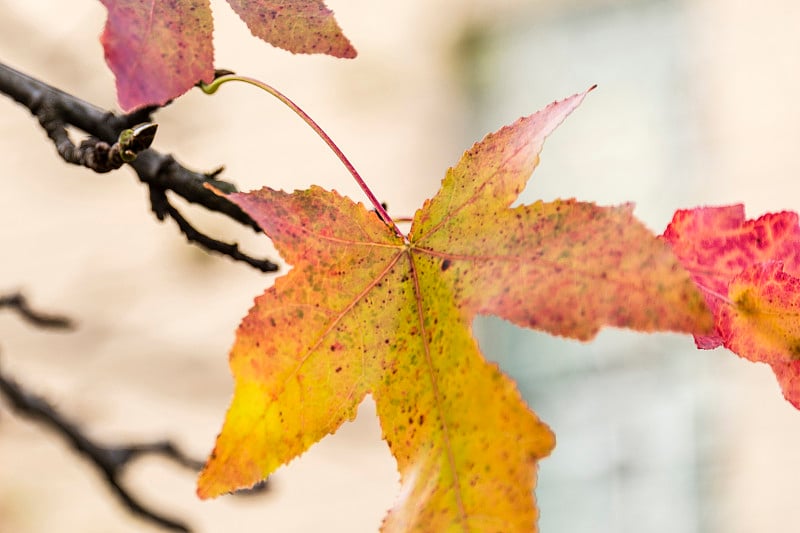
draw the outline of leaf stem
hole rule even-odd
[[[232,81],[240,81],[258,87],[276,98],[298,115],[323,140],[339,159],[358,184],[370,201],[381,219],[394,230],[397,235],[405,241],[408,240],[374,195],[350,161],[327,134],[311,117],[289,98],[273,87],[265,83],[250,77],[231,74],[226,74],[216,78],[209,84],[201,82],[197,85],[207,94],[214,94],[222,84]]]

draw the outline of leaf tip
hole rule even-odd
[[[200,500],[208,500],[216,497],[222,494],[209,479],[208,471],[209,467],[208,461],[200,473],[197,480],[195,493]]]
[[[343,59],[353,59],[357,57],[358,53],[354,46],[350,42],[345,36],[346,45],[341,51],[337,52],[330,52],[332,56]]]

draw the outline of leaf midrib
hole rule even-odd
[[[458,520],[463,527],[464,532],[469,531],[467,524],[468,519],[461,491],[461,485],[450,441],[450,431],[441,402],[441,395],[438,387],[437,374],[434,367],[423,317],[423,309],[422,304],[423,296],[418,273],[411,248],[408,252],[409,266],[413,280],[420,334],[424,348],[425,360],[430,380],[434,403],[441,421],[443,445],[452,475],[454,492],[459,515]]]

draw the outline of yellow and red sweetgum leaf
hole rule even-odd
[[[281,1],[257,0],[227,0],[231,7],[249,27],[253,35],[277,47],[296,53],[320,53],[342,58],[354,58],[357,54],[355,49],[343,33],[335,19],[332,11],[320,0],[285,0]]]
[[[235,380],[234,399],[210,458],[198,481],[199,496],[210,497],[254,484],[353,417],[366,393],[374,397],[384,436],[397,463],[402,485],[400,498],[383,523],[383,531],[488,531],[525,532],[535,530],[537,514],[532,493],[536,478],[536,463],[554,447],[554,435],[524,403],[514,383],[483,357],[471,333],[476,313],[494,313],[523,325],[587,340],[604,324],[647,330],[706,331],[713,323],[700,295],[667,246],[632,217],[630,207],[606,208],[570,200],[509,208],[535,167],[545,137],[583,100],[584,93],[554,104],[476,143],[446,175],[439,193],[418,211],[407,239],[402,238],[362,205],[317,187],[288,194],[270,189],[227,195],[263,228],[292,269],[259,297],[240,327],[229,359]]]
[[[209,82],[214,78],[212,37],[213,23],[209,0],[176,0],[171,2],[131,0],[100,0],[108,10],[108,17],[101,39],[107,63],[115,75],[120,106],[126,111],[147,105],[162,105],[192,88],[199,81]]]
[[[715,317],[715,334],[695,337],[698,347],[707,349],[724,346],[740,356],[752,361],[768,363],[772,366],[787,400],[800,409],[800,276],[800,228],[797,214],[790,212],[767,214],[755,220],[746,220],[743,205],[677,211],[664,234],[664,239],[669,243],[702,292]]]

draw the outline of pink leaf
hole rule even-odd
[[[335,19],[331,10],[320,0],[227,0],[231,7],[249,27],[253,35],[273,45],[295,53],[320,53],[342,58],[352,58],[356,56],[356,50],[342,32]]]
[[[126,111],[148,105],[161,105],[187,91],[199,81],[210,82],[213,78],[212,16],[208,0],[173,0],[169,2],[152,0],[101,0],[108,10],[108,19],[101,38],[107,63],[116,76],[119,104]]]

